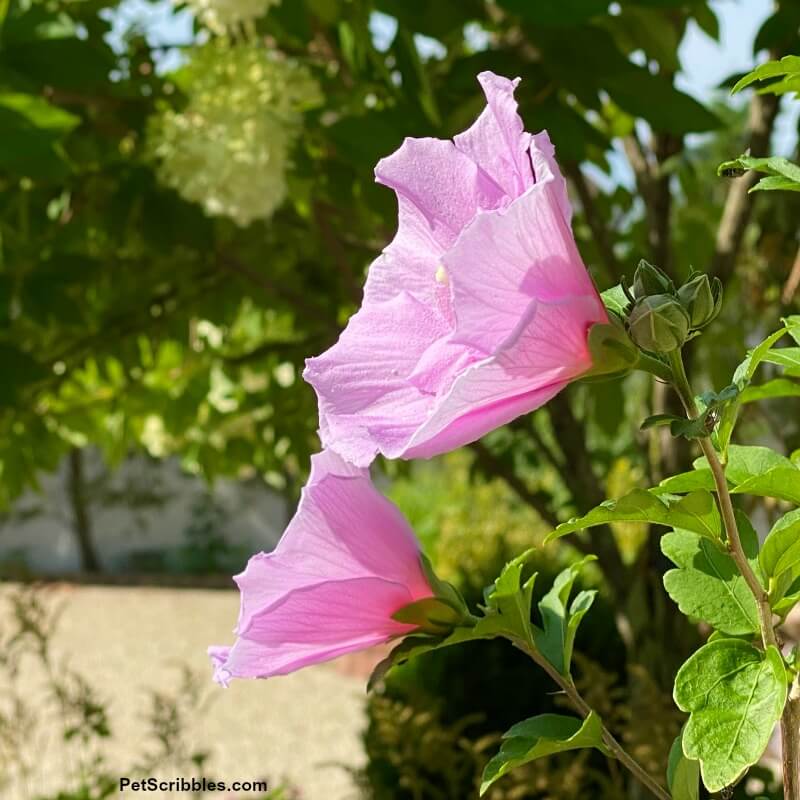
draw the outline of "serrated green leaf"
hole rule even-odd
[[[759,628],[758,610],[754,597],[732,558],[715,543],[689,531],[677,530],[662,536],[661,550],[678,568],[667,572],[663,580],[666,591],[685,616],[704,621],[726,634],[737,635],[757,632]]]
[[[779,60],[775,60],[764,63],[738,81],[732,89],[732,95],[751,85],[756,82],[780,77],[800,74],[800,56],[789,55]]]
[[[749,193],[760,191],[800,191],[800,182],[784,176],[772,175],[760,179],[759,182],[749,189]]]
[[[687,758],[683,752],[683,731],[681,731],[671,747],[668,761],[667,778],[667,785],[673,800],[699,800],[700,765],[698,761]]]
[[[515,768],[539,758],[561,752],[586,748],[595,748],[604,753],[608,752],[603,743],[602,723],[595,712],[591,712],[585,720],[554,714],[543,714],[516,724],[504,734],[500,752],[489,761],[484,770],[479,794],[484,794],[495,781]]]
[[[529,550],[505,565],[499,577],[486,593],[488,607],[500,615],[507,630],[526,641],[532,641],[531,614],[532,595],[536,574],[532,575],[523,586],[522,581],[523,569],[534,551]]]
[[[793,184],[800,184],[800,165],[795,164],[782,157],[773,157],[757,158],[743,155],[735,159],[722,163],[718,168],[718,174],[725,175],[741,170],[760,172],[774,178],[779,178]],[[761,188],[780,188],[776,185]]]
[[[708,467],[696,469],[667,478],[662,481],[659,486],[652,490],[655,493],[660,495],[668,493],[678,494],[682,494],[698,490],[714,491],[716,487],[712,472]]]
[[[800,330],[800,317],[794,316],[784,320],[784,326],[769,336],[750,351],[734,372],[733,383],[740,389],[740,396],[723,409],[716,433],[716,438],[720,452],[726,457],[730,440],[742,401],[742,394],[753,378],[757,369],[771,349],[785,334],[793,335]]]
[[[773,526],[764,542],[759,555],[759,561],[765,575],[770,582],[770,599],[773,603],[780,600],[796,578],[800,577],[800,509],[788,513],[779,519]]]
[[[592,591],[582,591],[575,599],[572,605],[568,609],[568,602],[574,583],[584,566],[596,557],[588,556],[579,562],[566,568],[556,577],[551,588],[544,596],[538,605],[542,621],[542,628],[533,628],[533,640],[537,649],[560,673],[565,675],[569,673],[573,645],[576,631],[581,619],[590,608],[596,593]]]
[[[497,614],[491,614],[479,619],[473,624],[456,627],[448,636],[412,633],[401,640],[383,660],[376,665],[367,683],[367,689],[371,690],[385,675],[393,667],[431,651],[472,641],[506,637],[510,634],[503,619]]]
[[[745,445],[732,445],[729,449],[729,455],[726,467],[726,476],[731,483],[739,484],[765,473],[776,467],[792,467],[792,461],[768,447]],[[704,458],[696,462],[698,467],[708,466]]]
[[[772,350],[765,356],[765,361],[784,368],[791,371],[800,371],[800,347],[789,347]]]
[[[787,683],[783,661],[777,648],[770,646],[765,653],[745,642],[735,639],[720,639],[707,644],[690,657],[677,674],[675,683],[674,698],[679,708],[691,715],[683,734],[683,750],[686,757],[699,761],[704,784],[713,793],[735,783],[750,766],[758,761],[767,746],[775,724],[779,720],[786,701]]]
[[[717,538],[721,535],[721,520],[713,496],[704,489],[693,491],[684,498],[657,494],[649,490],[636,489],[618,500],[606,501],[582,517],[573,519],[560,525],[548,535],[546,542],[576,531],[611,522],[645,522],[690,530],[705,536]]]
[[[735,486],[732,490],[732,494],[748,494],[758,496],[771,497],[788,501],[796,505],[800,505],[800,470],[793,466],[789,467],[776,467],[760,475],[755,476]]]
[[[789,397],[800,397],[800,383],[788,378],[775,378],[763,384],[752,386],[748,386],[742,393],[740,400],[741,404],[749,403],[767,399],[773,399]]]

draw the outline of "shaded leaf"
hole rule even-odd
[[[683,732],[682,730],[672,745],[669,755],[667,773],[667,785],[673,800],[699,800],[700,765],[698,761],[687,758],[683,752]]]
[[[516,724],[504,734],[500,751],[486,765],[481,781],[480,794],[484,794],[495,781],[515,768],[539,758],[561,752],[585,748],[595,748],[607,754],[602,737],[602,723],[596,713],[592,712],[583,720],[562,715],[546,714],[533,717]]]
[[[783,594],[800,575],[800,510],[796,510],[781,517],[773,526],[764,542],[759,555],[759,561],[764,573],[770,584],[770,598],[774,603],[782,598]]]

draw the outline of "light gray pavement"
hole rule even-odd
[[[87,677],[102,696],[108,698],[115,743],[108,751],[113,765],[130,763],[146,745],[147,724],[142,718],[147,706],[147,689],[171,692],[180,683],[179,665],[186,665],[210,677],[206,646],[230,643],[239,605],[237,591],[56,585],[43,589],[48,602],[66,604],[55,638],[56,651]],[[354,767],[364,762],[360,737],[364,722],[365,680],[351,675],[345,666],[321,665],[268,681],[238,681],[227,689],[211,686],[212,703],[190,733],[197,746],[211,751],[210,770],[218,778],[229,781],[268,777],[273,783],[285,778],[301,790],[302,800],[349,800],[357,796],[348,772],[335,764]],[[42,754],[41,773],[34,778],[38,791],[62,787],[57,746],[50,744]],[[41,694],[42,675],[25,674],[31,697]],[[14,586],[0,586],[0,623],[5,629],[6,595]],[[155,798],[154,794],[129,794],[131,798]],[[351,672],[364,670],[361,662]],[[190,795],[171,794],[164,797],[181,797]]]

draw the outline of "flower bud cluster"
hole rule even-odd
[[[149,134],[150,151],[159,162],[158,176],[163,183],[175,189],[187,200],[201,204],[208,215],[229,217],[242,227],[257,219],[268,219],[285,199],[287,192],[286,174],[289,167],[291,149],[301,129],[301,111],[319,101],[319,87],[303,68],[256,44],[231,44],[224,40],[215,40],[196,51],[187,69],[185,89],[189,99],[183,110],[164,109],[151,120]]]
[[[722,285],[718,278],[709,279],[705,274],[693,274],[683,285],[676,289],[674,283],[663,271],[643,260],[639,265],[634,276],[631,299],[632,303],[627,316],[627,325],[630,336],[639,348],[646,351],[661,354],[670,353],[682,347],[689,337],[709,324],[719,313],[722,300]]]

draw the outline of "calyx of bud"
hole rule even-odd
[[[590,381],[599,381],[624,376],[635,368],[640,358],[639,350],[631,339],[622,322],[614,313],[609,313],[609,323],[596,323],[590,327],[588,337],[588,345],[592,358],[593,367],[581,378]]]

